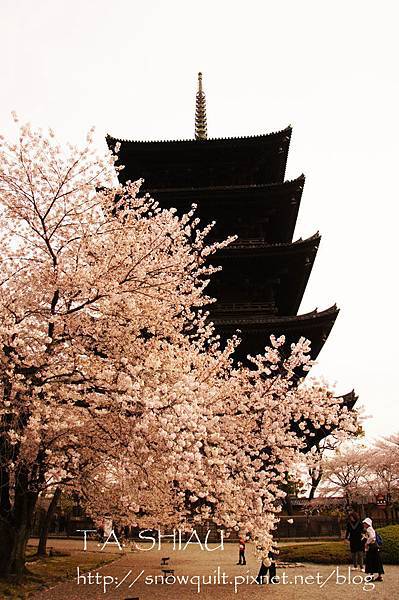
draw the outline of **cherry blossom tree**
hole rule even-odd
[[[358,507],[363,516],[365,512],[364,508],[365,504],[375,504],[378,497],[383,497],[384,501],[383,505],[387,522],[395,512],[395,503],[399,498],[399,456],[398,447],[390,437],[377,442],[371,446],[364,445],[360,446],[354,444],[336,449],[334,453],[326,456],[320,461],[316,458],[316,464],[321,471],[321,477],[322,487],[319,492],[320,496],[328,496],[332,494],[342,494],[345,499],[347,508],[353,505]],[[312,463],[312,451],[306,458],[308,463]]]
[[[343,449],[339,449],[331,456],[325,458],[322,464],[324,483],[323,494],[339,493],[344,495],[347,508],[361,496],[368,469],[369,455],[365,447],[351,446]]]
[[[196,393],[182,402],[182,396],[172,405],[163,405],[162,416],[166,423],[172,423],[176,411],[179,416],[180,431],[169,426],[169,433],[157,432],[157,458],[153,468],[136,458],[137,445],[126,439],[126,455],[110,461],[83,485],[82,493],[93,516],[100,516],[112,507],[112,513],[120,522],[158,529],[160,523],[169,527],[189,527],[193,524],[211,519],[222,528],[234,529],[250,533],[265,555],[272,544],[272,529],[276,522],[287,474],[296,462],[299,454],[307,444],[307,435],[322,425],[328,429],[354,430],[356,419],[329,390],[315,383],[303,384],[298,388],[292,384],[297,367],[308,362],[308,344],[303,341],[294,346],[290,358],[283,358],[280,352],[284,340],[272,339],[272,346],[266,350],[265,356],[255,358],[256,369],[232,368],[227,358],[232,350],[214,356],[204,353],[194,372],[190,387]],[[147,415],[138,427],[144,441],[148,429],[156,429],[158,424],[149,422]],[[299,423],[303,436],[299,436],[292,427],[292,422]],[[197,397],[201,401],[193,423],[193,405],[198,403]],[[213,375],[212,387],[208,387],[210,371]],[[149,452],[147,447],[139,452],[140,457]],[[151,450],[151,461],[155,460]]]
[[[40,494],[55,485],[79,491],[93,514],[106,506],[122,519],[146,525],[185,525],[212,519],[222,527],[250,532],[266,556],[270,548],[285,476],[317,428],[354,431],[357,417],[326,386],[317,383],[297,384],[297,368],[310,369],[309,342],[301,339],[287,358],[280,353],[284,338],[273,339],[264,354],[250,358],[252,368],[234,364],[232,356],[239,341],[235,337],[222,346],[207,315],[205,288],[214,269],[207,264],[207,258],[230,241],[208,246],[205,240],[211,226],[201,229],[193,211],[179,218],[173,210],[162,210],[152,198],[138,196],[140,182],[118,185],[114,154],[95,155],[90,134],[86,148],[60,147],[53,136],[23,125],[17,143],[0,140],[0,365],[1,387],[0,420],[0,575],[22,574],[34,507]]]
[[[389,444],[396,446],[399,446],[399,433],[396,433],[386,437],[386,438],[383,440]]]
[[[304,456],[303,462],[303,466],[307,473],[308,477],[302,475],[303,479],[309,487],[308,498],[313,501],[319,486],[323,480],[324,476],[324,470],[325,461],[332,457],[339,450],[341,446],[347,443],[351,439],[363,437],[364,433],[362,428],[359,424],[357,431],[351,432],[341,429],[332,432],[321,439],[317,439],[315,443]]]
[[[395,503],[399,498],[399,447],[390,440],[381,440],[375,444],[371,450],[368,465],[364,486],[365,494],[372,497],[373,501],[379,496],[384,497],[384,509],[386,520],[393,516]]]
[[[306,465],[310,481],[309,499],[313,501],[317,489],[323,478],[323,462],[327,453],[337,449],[340,442],[335,436],[327,436],[313,446],[311,452],[306,455]]]
[[[2,392],[0,442],[1,530],[0,573],[23,570],[24,551],[37,496],[46,486],[75,479],[82,469],[82,451],[92,439],[100,437],[105,415],[112,414],[114,428],[125,414],[140,416],[140,395],[146,371],[156,364],[158,378],[168,377],[162,367],[165,345],[179,353],[178,339],[184,339],[183,329],[197,326],[204,319],[191,311],[204,305],[203,289],[211,269],[204,266],[205,257],[216,248],[203,245],[206,232],[196,231],[192,213],[178,220],[173,211],[161,211],[151,199],[136,197],[138,184],[116,187],[115,157],[109,154],[102,158],[95,156],[90,138],[84,149],[70,147],[63,151],[52,136],[23,125],[17,144],[2,141],[0,152],[0,193],[1,269],[0,292],[1,380]],[[149,348],[147,337],[155,339]]]

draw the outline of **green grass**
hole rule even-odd
[[[10,579],[9,581],[0,580],[0,599],[27,599],[32,593],[51,587],[62,581],[75,577],[78,565],[84,571],[95,569],[105,564],[113,561],[119,558],[119,555],[113,554],[99,554],[80,552],[73,552],[68,556],[59,556],[42,558],[31,562],[32,552],[28,552],[28,561],[27,568],[29,572],[18,585]]]
[[[350,564],[351,558],[349,544],[345,541],[333,541],[331,542],[324,542],[317,544],[286,546],[281,548],[278,559],[279,561],[296,562],[309,562],[321,564],[330,564],[334,565],[345,564]],[[382,556],[383,563],[388,564],[399,564],[399,525],[394,525],[377,529],[383,539]]]

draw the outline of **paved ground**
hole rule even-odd
[[[233,544],[226,544],[224,550],[203,551],[197,546],[191,546],[183,551],[173,551],[171,544],[164,544],[161,550],[141,551],[127,551],[115,562],[89,574],[80,573],[80,578],[60,585],[50,590],[36,594],[33,598],[37,600],[124,600],[137,598],[141,600],[192,600],[196,598],[203,600],[262,599],[266,596],[272,600],[339,599],[357,600],[369,597],[387,600],[399,599],[399,566],[387,566],[384,582],[371,584],[364,581],[365,574],[358,571],[351,571],[345,566],[305,565],[293,568],[278,569],[280,584],[259,586],[254,582],[259,566],[252,552],[251,544],[247,546],[247,566],[237,566],[237,547]],[[170,568],[175,570],[173,578],[162,582],[160,562],[163,556],[170,556]],[[92,541],[88,545],[88,552],[98,551],[97,546]],[[71,550],[76,541],[70,541]],[[51,540],[51,545],[58,545]]]

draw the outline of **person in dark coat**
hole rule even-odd
[[[270,584],[279,583],[276,579],[276,569],[275,554],[269,551],[268,557],[271,561],[270,565],[266,566],[262,560],[258,575],[256,579],[257,583],[261,585],[266,583],[272,583]]]
[[[363,522],[365,545],[365,572],[374,576],[372,581],[383,581],[382,575],[384,574],[384,570],[382,562],[380,549],[377,542],[376,533],[372,525],[372,520],[369,518],[365,518]]]
[[[349,514],[345,538],[349,540],[351,555],[352,553],[353,568],[357,570],[358,566],[361,570],[363,567],[363,556],[364,546],[363,535],[364,529],[358,513],[353,511]]]

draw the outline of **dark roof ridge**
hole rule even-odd
[[[225,190],[232,190],[257,189],[276,188],[286,186],[288,187],[296,184],[298,185],[305,182],[306,178],[302,172],[298,177],[280,182],[274,182],[259,184],[226,185],[219,185],[221,186],[214,185],[202,187],[188,187],[184,188],[180,187],[176,188],[149,188],[149,192],[153,193],[166,192],[173,192],[196,191],[214,190],[218,191]]]
[[[220,252],[227,251],[230,249],[235,249],[241,244],[242,248],[246,248],[251,249],[251,244],[256,248],[261,248],[265,249],[272,248],[289,248],[293,247],[297,248],[302,245],[305,246],[310,243],[314,241],[320,242],[321,238],[321,234],[318,230],[317,232],[310,236],[304,239],[300,238],[292,242],[282,242],[270,243],[255,239],[253,240],[242,240],[238,237],[236,241],[227,246]]]
[[[212,317],[212,321],[217,325],[224,324],[259,324],[267,325],[273,323],[282,323],[304,321],[312,319],[321,319],[325,317],[332,316],[337,317],[339,310],[336,304],[335,304],[330,307],[319,312],[317,308],[310,312],[298,315],[277,315],[266,315],[256,314],[246,317],[242,316],[240,317],[224,316],[222,311]]]
[[[297,315],[279,316],[270,316],[270,321],[281,321],[288,320],[286,321],[306,320],[310,318],[318,318],[334,314],[338,314],[339,310],[335,302],[333,305],[326,309],[319,311],[317,307],[312,311],[305,313]]]
[[[283,129],[263,134],[243,136],[236,136],[222,137],[208,138],[204,140],[197,140],[193,138],[177,140],[170,139],[166,140],[136,140],[114,137],[107,133],[105,138],[119,142],[137,144],[148,144],[171,143],[185,143],[189,142],[197,144],[207,144],[211,142],[221,141],[244,140],[248,140],[266,138],[280,134],[286,133],[291,135],[292,130],[292,126],[290,125]]]
[[[315,233],[308,237],[303,239],[302,237],[301,237],[291,243],[294,245],[301,244],[305,244],[316,239],[319,240],[321,239],[321,235],[318,229]],[[278,245],[289,245],[288,241],[287,243],[275,244]]]
[[[298,315],[294,318],[302,319],[300,318],[305,318],[317,316],[324,316],[330,314],[338,313],[340,311],[339,310],[336,303],[333,304],[333,305],[321,311],[319,311],[317,307],[312,311]]]

